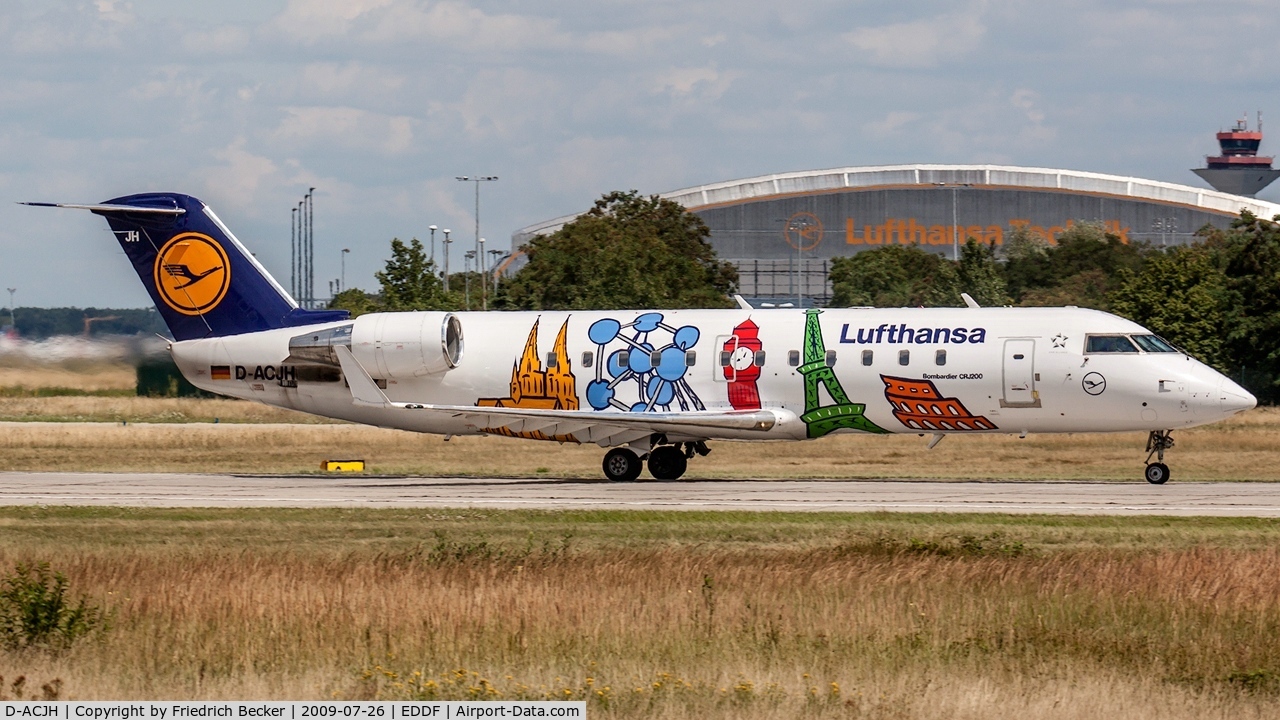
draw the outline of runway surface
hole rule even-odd
[[[324,476],[266,476],[195,474],[26,473],[0,472],[0,505],[99,505],[153,507],[457,507],[561,509],[732,510],[964,512],[1136,515],[1280,516],[1280,484],[1176,482],[1156,487],[1143,482],[1093,482],[846,480],[644,482],[624,484],[581,480]]]

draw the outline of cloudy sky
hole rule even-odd
[[[473,188],[455,175],[493,174],[502,179],[482,187],[481,234],[502,249],[521,226],[584,209],[607,190],[633,188],[648,193],[780,171],[897,163],[992,163],[1076,169],[1201,185],[1188,170],[1216,148],[1212,134],[1260,108],[1276,127],[1262,148],[1280,155],[1280,16],[1273,2],[1165,0],[921,0],[909,2],[774,0],[489,2],[410,0],[4,0],[0,19],[0,287],[18,287],[17,305],[139,307],[151,304],[102,220],[86,213],[19,207],[20,200],[93,202],[148,189],[188,192],[208,202],[269,269],[288,284],[290,207],[314,185],[318,292],[339,275],[340,249],[348,246],[347,285],[371,289],[392,237],[423,237],[432,223],[472,238]],[[1280,201],[1280,186],[1260,197]]]

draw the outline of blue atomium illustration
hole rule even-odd
[[[677,328],[665,323],[663,313],[651,312],[639,315],[632,322],[625,324],[614,318],[601,319],[592,324],[588,331],[589,338],[597,347],[594,358],[596,378],[587,385],[586,399],[594,410],[617,409],[634,412],[670,411],[673,402],[682,410],[704,410],[705,406],[691,388],[686,378],[689,368],[686,362],[686,351],[692,349],[700,337],[700,330],[688,325]],[[617,343],[626,345],[610,351],[606,346]]]

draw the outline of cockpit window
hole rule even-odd
[[[1138,349],[1128,337],[1123,335],[1088,335],[1086,346],[1086,353],[1137,353]]]
[[[1145,335],[1132,335],[1131,338],[1143,351],[1155,353],[1159,353],[1178,352],[1178,350],[1158,336],[1151,334]]]

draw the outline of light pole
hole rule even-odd
[[[480,199],[479,188],[481,182],[492,181],[497,181],[499,176],[456,176],[457,180],[463,182],[472,182],[475,186],[475,247],[474,252],[482,257],[482,251],[481,240],[479,235],[480,219]]]
[[[314,307],[315,303],[314,270],[314,226],[313,199],[315,188],[311,186],[307,194],[307,233],[308,267],[308,291],[309,307]]]
[[[471,260],[477,255],[473,249],[472,251],[466,251],[464,255],[464,282],[465,306],[467,310],[470,310],[470,301],[469,290],[470,284]]]
[[[339,285],[339,292],[345,289],[345,257],[351,252],[349,248],[343,248],[341,252],[341,273]]]
[[[487,291],[488,283],[485,277],[485,263],[484,248],[485,238],[481,237],[478,242],[477,259],[477,263],[478,276],[480,280],[482,289],[482,310],[487,312]]]
[[[443,279],[444,290],[447,294],[450,290],[449,281],[449,246],[452,241],[449,236],[452,231],[449,229],[443,229],[444,260]]]
[[[497,267],[499,256],[503,254],[501,250],[494,249],[487,252],[495,259],[489,264],[490,272]],[[495,273],[492,278],[495,295],[496,296],[498,289],[498,279],[496,273]]]
[[[297,213],[298,207],[293,207],[291,210],[291,293],[295,299],[298,297],[297,267],[298,263],[297,238],[298,232],[297,219]]]
[[[807,217],[800,216],[790,219],[784,233],[794,233],[797,252],[797,257],[795,279],[795,290],[797,298],[796,307],[802,307],[803,301],[802,276],[804,243],[809,230],[813,225]]]
[[[429,225],[430,235],[430,242],[431,246],[430,253],[430,260],[433,264],[435,261],[435,241],[434,236],[437,229],[437,225]]]
[[[959,247],[958,238],[959,234],[958,225],[958,189],[961,187],[971,187],[971,183],[950,183],[938,182],[933,185],[943,188],[948,187],[952,190],[952,206],[953,256],[953,261],[959,261]]]

